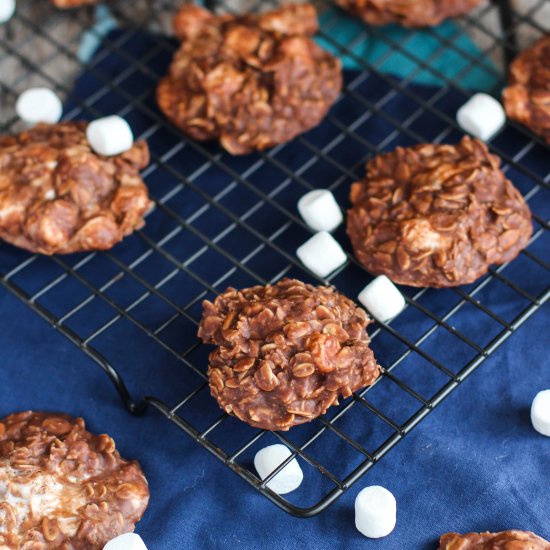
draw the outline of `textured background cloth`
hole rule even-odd
[[[126,413],[105,374],[72,345],[11,295],[0,293],[0,361],[2,376],[0,387],[0,416],[23,409],[58,410],[85,417],[92,431],[112,434],[123,457],[139,459],[151,484],[151,503],[137,530],[152,550],[188,548],[340,548],[435,549],[439,534],[448,531],[527,529],[549,538],[549,498],[550,440],[531,430],[528,407],[537,391],[550,387],[548,327],[550,320],[548,306],[538,313],[446,401],[332,507],[316,518],[302,520],[289,516],[263,498],[153,409],[140,419]],[[393,492],[398,501],[398,525],[389,538],[367,542],[353,527],[353,501],[362,486],[381,484]],[[140,359],[147,347],[147,339],[139,336],[130,342],[117,339],[114,331],[103,352],[109,357],[131,357],[124,370],[136,395],[172,390],[162,357],[150,356],[147,365]],[[355,89],[371,102],[389,92],[384,80],[373,74]],[[387,122],[376,116],[356,131],[375,144],[389,131]],[[502,292],[492,295],[492,306],[505,317],[522,305],[513,293]],[[277,158],[291,169],[302,164],[308,152],[287,145]],[[387,105],[395,119],[402,120],[418,106],[400,95]],[[365,106],[345,100],[335,107],[336,116],[355,121]],[[443,122],[428,115],[419,119],[416,128],[429,138],[441,132]],[[101,83],[85,74],[77,82],[75,94],[81,98],[92,96]],[[107,94],[94,103],[95,108],[106,113],[125,108],[120,97]],[[125,60],[109,55],[99,65],[100,70],[113,77],[123,72]],[[537,272],[517,273],[513,263],[505,273],[521,278],[524,289],[541,288]],[[159,155],[173,146],[174,136],[160,129],[151,144]],[[465,98],[458,92],[447,93],[437,105],[451,115]],[[485,328],[473,314],[456,317],[467,333],[483,334]],[[197,154],[187,146],[173,160],[175,169],[188,173],[189,164]],[[439,344],[430,351],[443,354],[446,364],[463,362],[460,350]],[[348,166],[365,153],[351,143],[342,149],[341,163]],[[135,55],[148,50],[147,37],[137,34],[124,46]],[[25,255],[2,244],[0,251],[0,267],[3,271],[12,259]],[[135,109],[125,114],[138,134],[150,125]],[[323,143],[335,128],[325,124],[307,136],[314,143]],[[133,77],[123,84],[137,96],[152,84]],[[544,152],[540,147],[529,158],[530,167],[539,173],[545,166]],[[430,97],[436,90],[411,84],[408,88],[423,97]],[[347,457],[330,448],[326,454],[335,467]],[[432,301],[445,308],[446,291],[432,291]],[[163,72],[167,56],[150,61],[156,72]],[[158,197],[163,181],[148,178],[152,193]],[[336,192],[339,200],[346,205],[348,186],[342,184]],[[516,135],[512,129],[498,136],[500,147]],[[405,331],[410,308],[394,324]],[[284,193],[288,209],[295,203],[290,186]],[[227,160],[240,169],[253,159]],[[383,357],[384,339],[375,339],[375,348]],[[150,217],[145,232],[155,232],[155,216]],[[135,235],[121,245],[120,251],[138,241]],[[391,403],[397,415],[404,402]],[[349,71],[345,80],[352,83],[357,75]],[[538,198],[530,207],[544,209]],[[450,142],[457,140],[456,131],[447,137]],[[345,244],[342,227],[336,235]],[[527,183],[516,173],[520,187]],[[153,109],[152,96],[144,101]],[[307,492],[307,477],[300,491]],[[349,288],[338,288],[353,297]],[[265,173],[260,184],[268,186]],[[303,239],[303,232],[296,232],[296,239]],[[193,333],[180,337],[194,339]],[[192,212],[194,205],[183,205]]]

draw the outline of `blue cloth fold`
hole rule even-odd
[[[534,432],[529,423],[529,405],[537,391],[550,387],[548,352],[549,307],[542,308],[471,377],[333,506],[317,517],[303,521],[284,514],[153,409],[138,419],[125,412],[107,376],[90,359],[8,292],[0,292],[0,416],[23,409],[58,410],[85,417],[92,432],[110,432],[123,456],[140,460],[151,485],[151,504],[137,529],[151,550],[189,548],[337,548],[436,549],[438,536],[445,531],[528,529],[548,538],[550,440]],[[219,280],[235,264],[212,249],[191,262],[187,260],[205,246],[197,231],[214,240],[225,253],[246,261],[246,266],[267,280],[279,275],[298,246],[310,233],[295,221],[283,233],[278,231],[289,217],[269,204],[258,208],[259,193],[270,194],[281,207],[296,215],[296,200],[311,187],[332,187],[340,204],[347,205],[348,186],[380,143],[383,150],[441,136],[452,143],[459,137],[437,113],[420,113],[418,100],[430,101],[451,118],[465,96],[456,90],[406,84],[382,73],[346,71],[347,94],[335,105],[326,121],[301,140],[269,152],[277,163],[263,163],[260,156],[232,157],[213,144],[196,145],[162,122],[154,100],[154,85],[169,63],[173,43],[131,29],[111,32],[91,63],[90,70],[78,78],[65,115],[80,119],[82,103],[102,114],[123,113],[138,136],[146,135],[154,161],[143,173],[152,195],[163,202],[147,219],[146,227],[106,254],[98,254],[81,266],[82,255],[61,258],[87,281],[100,288],[121,271],[111,258],[129,265],[150,250],[149,240],[165,239],[161,249],[175,261],[155,252],[135,265],[136,273],[153,286],[162,281],[161,293],[198,320],[201,311],[198,297],[205,287],[186,270],[222,291],[227,285],[244,286],[258,282],[242,268]],[[182,315],[163,330],[149,336],[126,319],[117,320],[90,342],[120,371],[134,396],[155,395],[173,406],[203,380],[154,339],[182,353],[196,343],[196,324]],[[353,501],[360,488],[374,484],[384,485],[397,496],[399,523],[389,538],[367,542],[353,527]],[[173,308],[155,296],[137,302],[146,290],[135,278],[120,275],[104,292],[118,308],[129,307],[134,320],[153,332],[174,314]],[[413,352],[392,373],[427,400],[450,379],[433,364]],[[436,361],[456,373],[476,355],[475,348],[440,327],[420,347]],[[345,477],[363,458],[335,434],[326,432],[307,451],[336,476]],[[367,400],[398,424],[407,420],[422,404],[386,378],[367,393]],[[473,304],[465,304],[447,322],[475,345],[485,347],[503,328]],[[336,424],[372,452],[392,433],[386,423],[356,406]],[[510,324],[529,302],[504,283],[494,279],[476,294],[477,301]],[[90,295],[90,291],[72,275],[36,299],[60,318]],[[65,323],[83,337],[89,337],[117,314],[113,307],[96,297]],[[503,271],[503,275],[534,297],[548,284],[547,273],[523,254]],[[14,275],[12,281],[31,295],[64,273],[54,261],[41,257]],[[206,429],[221,413],[206,389],[178,412],[199,429]],[[305,476],[302,486],[287,499],[301,506],[313,504],[331,488],[312,467],[301,461]],[[231,418],[208,436],[229,453],[257,432]],[[433,322],[417,308],[409,307],[390,326],[412,341],[431,328]],[[351,263],[331,280],[339,290],[353,298],[371,278]],[[385,330],[375,337],[372,346],[382,366],[389,366],[407,347]],[[462,300],[451,290],[429,290],[418,300],[437,316],[443,316]],[[512,155],[528,143],[524,134],[507,127],[494,143]],[[0,273],[5,274],[29,256],[3,243],[0,247]],[[547,151],[535,145],[523,161],[535,174],[547,173]],[[239,225],[223,237],[218,236],[235,222],[229,214],[244,215],[255,231],[271,238],[272,247],[258,248],[263,242]],[[290,430],[288,438],[300,444],[322,424],[316,422]],[[269,433],[237,459],[251,469],[254,451],[276,439]],[[200,345],[187,358],[205,373],[209,348]],[[534,214],[547,217],[549,202],[542,191],[529,202]],[[524,194],[533,189],[534,182],[518,170],[507,171]],[[528,248],[533,255],[548,254],[544,235]],[[234,180],[218,162],[238,174],[246,173],[249,186]],[[333,160],[314,160],[313,148],[324,149]],[[295,265],[286,274],[311,281],[307,274]],[[349,253],[351,247],[342,227],[335,235]],[[190,220],[182,232],[174,215]],[[354,124],[354,135],[343,134],[341,127]],[[207,167],[201,147],[214,156]],[[395,83],[403,87],[402,94],[393,92]],[[130,67],[130,59],[140,60],[140,66]],[[408,124],[398,133],[395,122]],[[104,84],[115,79],[114,90]],[[415,289],[402,288],[409,297]],[[289,181],[288,173],[301,175]]]

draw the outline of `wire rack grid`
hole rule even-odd
[[[291,276],[312,282],[328,282],[352,298],[373,278],[355,261],[342,228],[335,235],[348,251],[348,262],[325,281],[320,281],[297,261],[294,251],[311,233],[296,213],[296,199],[313,188],[327,187],[345,206],[350,183],[361,177],[365,161],[379,152],[420,142],[456,141],[461,135],[454,121],[455,110],[473,92],[463,84],[469,76],[485,83],[485,91],[498,95],[504,79],[502,68],[516,54],[518,37],[548,33],[550,24],[544,0],[528,2],[522,11],[513,11],[508,2],[488,3],[453,24],[397,35],[359,25],[353,36],[340,41],[337,29],[344,16],[328,2],[320,3],[322,43],[343,58],[347,69],[343,93],[321,126],[289,143],[261,153],[233,159],[214,144],[195,143],[166,122],[154,104],[154,86],[165,70],[177,44],[165,34],[178,2],[114,2],[109,5],[121,28],[105,36],[94,36],[90,10],[62,13],[36,6],[29,0],[19,0],[17,16],[0,33],[0,68],[2,72],[3,132],[17,131],[20,126],[12,110],[15,97],[30,85],[47,85],[66,98],[65,119],[89,118],[115,112],[129,119],[137,135],[149,141],[153,161],[143,174],[156,204],[144,228],[109,252],[45,258],[0,243],[0,282],[104,369],[129,410],[139,414],[151,405],[280,508],[304,518],[327,508],[396,445],[547,300],[550,294],[548,252],[549,184],[548,146],[513,121],[491,142],[491,149],[503,158],[503,169],[524,194],[533,212],[534,232],[530,244],[513,263],[497,267],[473,285],[443,290],[402,288],[408,308],[393,323],[373,325],[372,346],[385,372],[375,385],[354,395],[319,419],[285,433],[264,432],[247,426],[221,412],[209,394],[206,372],[208,349],[195,338],[202,302],[230,286],[243,287]],[[259,480],[251,463],[258,448],[279,440],[293,452],[267,479]],[[307,483],[288,498],[275,494],[266,485],[295,456],[303,466]],[[83,31],[101,40],[101,47],[90,61],[82,62],[77,53]],[[396,56],[410,67],[409,73],[396,79],[387,70]],[[429,56],[419,56],[415,44],[419,36],[433,45]],[[452,79],[441,67],[451,56],[457,67]],[[214,1],[216,10],[233,11],[234,4]],[[468,47],[468,36],[478,36],[479,53]],[[276,3],[250,2],[249,9],[263,9]]]

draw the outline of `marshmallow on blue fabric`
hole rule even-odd
[[[86,135],[89,143],[93,150],[97,153],[104,156],[112,156],[117,155],[129,150],[133,145],[134,139],[132,131],[129,125],[124,119],[119,116],[114,115],[95,120],[89,124],[86,131]]]
[[[402,294],[387,276],[381,275],[376,278],[364,288],[358,296],[359,300],[374,318],[381,322],[386,322],[395,317],[403,310],[406,304],[405,300]]]
[[[35,88],[30,88],[23,92],[18,98],[15,106],[17,114],[23,122],[30,126],[40,123],[56,124],[61,119],[63,108],[61,101],[57,95],[50,88],[40,87]]]
[[[531,410],[531,419],[534,429],[541,434],[550,437],[550,389],[541,391],[536,395],[532,403]]]
[[[482,140],[486,141],[492,138],[504,125],[506,121],[506,115],[501,103],[491,96],[484,93],[477,93],[472,96],[458,111],[456,116],[458,124],[468,133]]]
[[[276,444],[264,448],[257,452],[254,459],[254,465],[261,479],[263,480],[279,467],[293,453],[284,445],[280,444]],[[267,487],[276,493],[282,495],[293,491],[299,487],[303,479],[303,473],[297,460],[294,457],[288,464],[267,483]]]
[[[338,242],[334,239],[330,233],[324,231],[315,234],[307,241],[297,249],[296,253],[301,262],[311,271],[321,278],[324,278],[346,262],[347,256]]]
[[[299,213],[307,224],[316,231],[332,231],[341,224],[343,220],[343,216],[332,192],[326,189],[317,189],[310,192],[300,198],[297,205]]]
[[[364,535],[369,538],[379,538],[384,537],[391,533],[395,527],[396,523],[396,500],[392,493],[383,487],[379,486],[371,486],[362,490],[357,496],[355,502],[355,524],[357,529]]]
[[[115,538],[110,541],[105,545],[103,550],[147,550],[146,546],[140,536],[134,533],[125,533]]]
[[[0,0],[0,24],[9,21],[12,17],[14,13],[16,8],[16,4],[15,0]]]

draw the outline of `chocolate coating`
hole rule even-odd
[[[348,11],[353,15],[361,18],[367,23],[373,25],[385,25],[391,23],[396,23],[406,27],[421,27],[437,25],[446,19],[462,15],[470,11],[479,4],[482,0],[336,0],[337,5]]]
[[[114,441],[106,434],[96,436],[86,431],[84,420],[63,414],[26,411],[3,418],[0,422],[0,548],[23,548],[31,550],[99,550],[111,539],[123,533],[133,531],[136,522],[140,520],[148,504],[149,492],[146,480],[138,462],[123,460],[116,450]]]
[[[347,228],[357,259],[373,274],[384,274],[397,283],[421,287],[448,287],[470,283],[486,273],[490,264],[501,264],[511,260],[526,246],[532,233],[531,215],[527,205],[519,192],[500,170],[500,158],[489,153],[485,143],[465,136],[458,145],[442,145],[424,144],[408,148],[398,148],[393,152],[378,156],[368,163],[365,180],[352,184],[350,196],[352,207],[348,212]]]
[[[550,35],[546,35],[529,48],[523,51],[510,66],[509,85],[503,92],[503,97],[505,109],[509,117],[518,121],[528,127],[535,133],[541,136],[550,144]]]
[[[330,287],[317,287],[292,279],[284,279],[273,285],[260,286],[239,290],[229,288],[213,302],[203,301],[203,315],[199,328],[199,337],[205,342],[219,346],[210,354],[208,372],[212,396],[216,399],[222,409],[255,427],[272,430],[287,430],[292,426],[307,422],[325,413],[330,406],[337,404],[340,396],[349,397],[353,392],[372,384],[379,376],[380,370],[373,355],[365,328],[371,322],[364,310]]]
[[[229,16],[216,16],[205,10],[187,3],[174,18],[175,33],[183,42],[174,57],[167,76],[161,80],[157,89],[157,101],[160,108],[171,121],[197,141],[217,139],[227,151],[236,155],[264,149],[287,141],[319,124],[338,95],[342,84],[341,64],[335,57],[321,49],[311,38],[317,27],[316,11],[311,4],[290,5],[261,15]]]
[[[144,225],[143,217],[152,205],[148,197],[147,189],[138,172],[149,163],[149,152],[145,142],[137,142],[129,151],[113,157],[103,157],[93,152],[86,138],[86,122],[69,122],[53,125],[41,124],[17,135],[0,137],[0,239],[30,251],[48,254],[110,249],[124,237]]]
[[[455,533],[447,533],[440,538],[439,550],[550,550],[550,543],[531,532],[520,531],[516,530],[511,530],[498,533],[470,533],[463,535]]]

